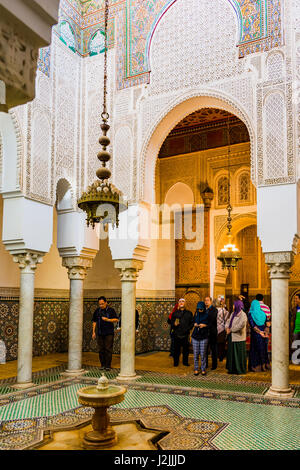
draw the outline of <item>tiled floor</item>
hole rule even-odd
[[[223,367],[210,373],[205,377],[194,377],[192,370],[181,367],[171,374],[175,370],[168,367],[157,368],[157,363],[170,360],[165,353],[165,357],[150,355],[137,361],[137,367],[140,378],[127,385],[128,390],[124,401],[112,409],[112,414],[126,410],[132,414],[137,408],[146,410],[148,422],[155,428],[161,407],[168,407],[168,413],[176,415],[182,426],[190,420],[199,420],[187,426],[183,439],[172,429],[164,441],[167,448],[186,448],[251,449],[300,449],[300,402],[298,380],[299,371],[294,370],[294,386],[297,392],[295,398],[288,400],[273,400],[262,395],[269,385],[268,376],[249,374],[241,377],[227,375]],[[15,448],[23,448],[35,441],[40,440],[42,431],[50,422],[56,425],[68,424],[73,426],[90,418],[92,410],[79,407],[76,393],[78,389],[96,381],[101,374],[98,368],[96,355],[84,357],[86,372],[84,376],[74,379],[62,377],[60,374],[66,367],[64,354],[44,362],[44,371],[40,361],[38,370],[34,373],[34,381],[38,386],[32,389],[15,392],[9,387],[15,382],[12,374],[8,373],[0,382],[0,449]],[[195,433],[195,429],[200,429],[204,421],[210,426],[220,422],[220,430],[213,438],[211,445],[202,439],[204,434]],[[114,382],[118,372],[116,368],[107,373],[108,378]],[[114,364],[118,364],[118,358],[114,358]],[[156,365],[150,369],[151,362]]]

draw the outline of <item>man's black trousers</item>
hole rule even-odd
[[[218,351],[217,336],[210,336],[207,350],[207,367],[208,365],[208,359],[209,351],[210,349],[212,361],[212,366],[211,364],[212,369],[213,369],[217,368],[218,360]]]
[[[99,335],[98,337],[97,335],[99,350],[99,356],[100,362],[102,367],[106,368],[110,368],[112,359],[113,345],[114,335]]]
[[[187,336],[183,338],[178,338],[178,337],[174,335],[174,357],[173,355],[174,361],[174,366],[178,366],[180,353],[182,347],[183,359],[183,364],[186,365],[188,364],[189,346],[189,336]]]

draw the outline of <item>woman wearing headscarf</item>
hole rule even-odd
[[[199,375],[199,354],[201,357],[201,374],[206,376],[207,356],[207,350],[209,333],[208,322],[208,314],[206,310],[204,302],[198,302],[196,310],[194,317],[194,328],[191,337],[192,344],[193,348],[194,360],[194,375]]]
[[[265,312],[261,308],[259,300],[253,300],[249,311],[248,318],[251,329],[250,342],[249,362],[248,367],[250,371],[255,372],[260,371],[264,371],[269,368],[269,360],[267,352],[266,343],[268,336],[268,329],[266,325],[267,318]]]
[[[246,334],[247,316],[243,309],[244,309],[244,303],[240,300],[236,300],[234,303],[233,312],[226,323],[226,330],[228,337],[228,346],[226,368],[228,369],[228,373],[233,374],[246,374],[247,364],[246,341]]]

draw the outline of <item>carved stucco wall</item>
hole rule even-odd
[[[293,10],[292,10],[294,38],[294,58],[293,65],[294,63],[293,72],[294,84],[293,88],[294,96],[293,94],[294,99],[296,114],[296,126],[297,132],[296,147],[298,155],[297,165],[298,169],[298,173],[297,175],[299,180],[300,174],[300,4],[297,0],[293,0],[292,5]]]
[[[153,133],[158,123],[181,101],[200,95],[215,97],[230,105],[232,110],[247,124],[251,142],[251,177],[255,184],[275,184],[295,181],[295,155],[293,143],[292,81],[290,52],[284,47],[256,56],[240,60],[236,46],[239,28],[235,12],[230,3],[223,0],[215,0],[212,7],[211,0],[191,0],[187,3],[183,0],[177,0],[158,23],[152,39],[150,52],[151,74],[150,84],[117,90],[115,86],[119,65],[117,51],[109,49],[109,69],[110,85],[108,97],[111,116],[110,138],[113,142],[113,159],[110,166],[113,171],[113,180],[124,192],[129,199],[144,199],[146,153]],[[37,98],[30,104],[15,110],[23,132],[23,171],[24,187],[27,196],[51,204],[55,203],[55,190],[58,179],[65,178],[71,184],[75,198],[95,178],[95,170],[99,165],[96,156],[99,150],[100,121],[102,92],[103,53],[84,59],[73,53],[54,33],[51,49],[51,68],[49,64],[49,54],[44,55],[48,60],[46,69],[40,68],[37,75]],[[117,22],[116,41],[121,32]]]

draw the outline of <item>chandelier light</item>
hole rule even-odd
[[[121,191],[116,188],[109,180],[111,176],[111,172],[106,165],[111,158],[111,156],[107,149],[108,145],[111,143],[107,133],[110,128],[108,123],[109,115],[107,111],[107,61],[108,39],[107,28],[108,30],[108,0],[105,0],[105,22],[104,35],[105,39],[104,52],[104,68],[103,91],[103,111],[101,115],[102,123],[100,126],[103,134],[99,139],[102,149],[97,156],[102,165],[96,172],[97,180],[93,182],[81,196],[78,202],[78,207],[88,214],[86,219],[88,227],[90,225],[94,228],[96,223],[102,222],[106,224],[109,223],[118,227],[119,221],[119,213],[127,209],[127,204],[124,200]]]
[[[222,262],[222,269],[228,269],[228,270],[237,268],[238,261],[242,259],[238,248],[232,243],[233,237],[231,233],[232,225],[231,226],[232,218],[231,216],[232,208],[230,201],[230,156],[231,152],[230,145],[229,119],[228,120],[227,125],[228,147],[228,195],[227,216],[227,230],[228,228],[227,237],[227,242],[221,250],[220,255],[216,258]]]

